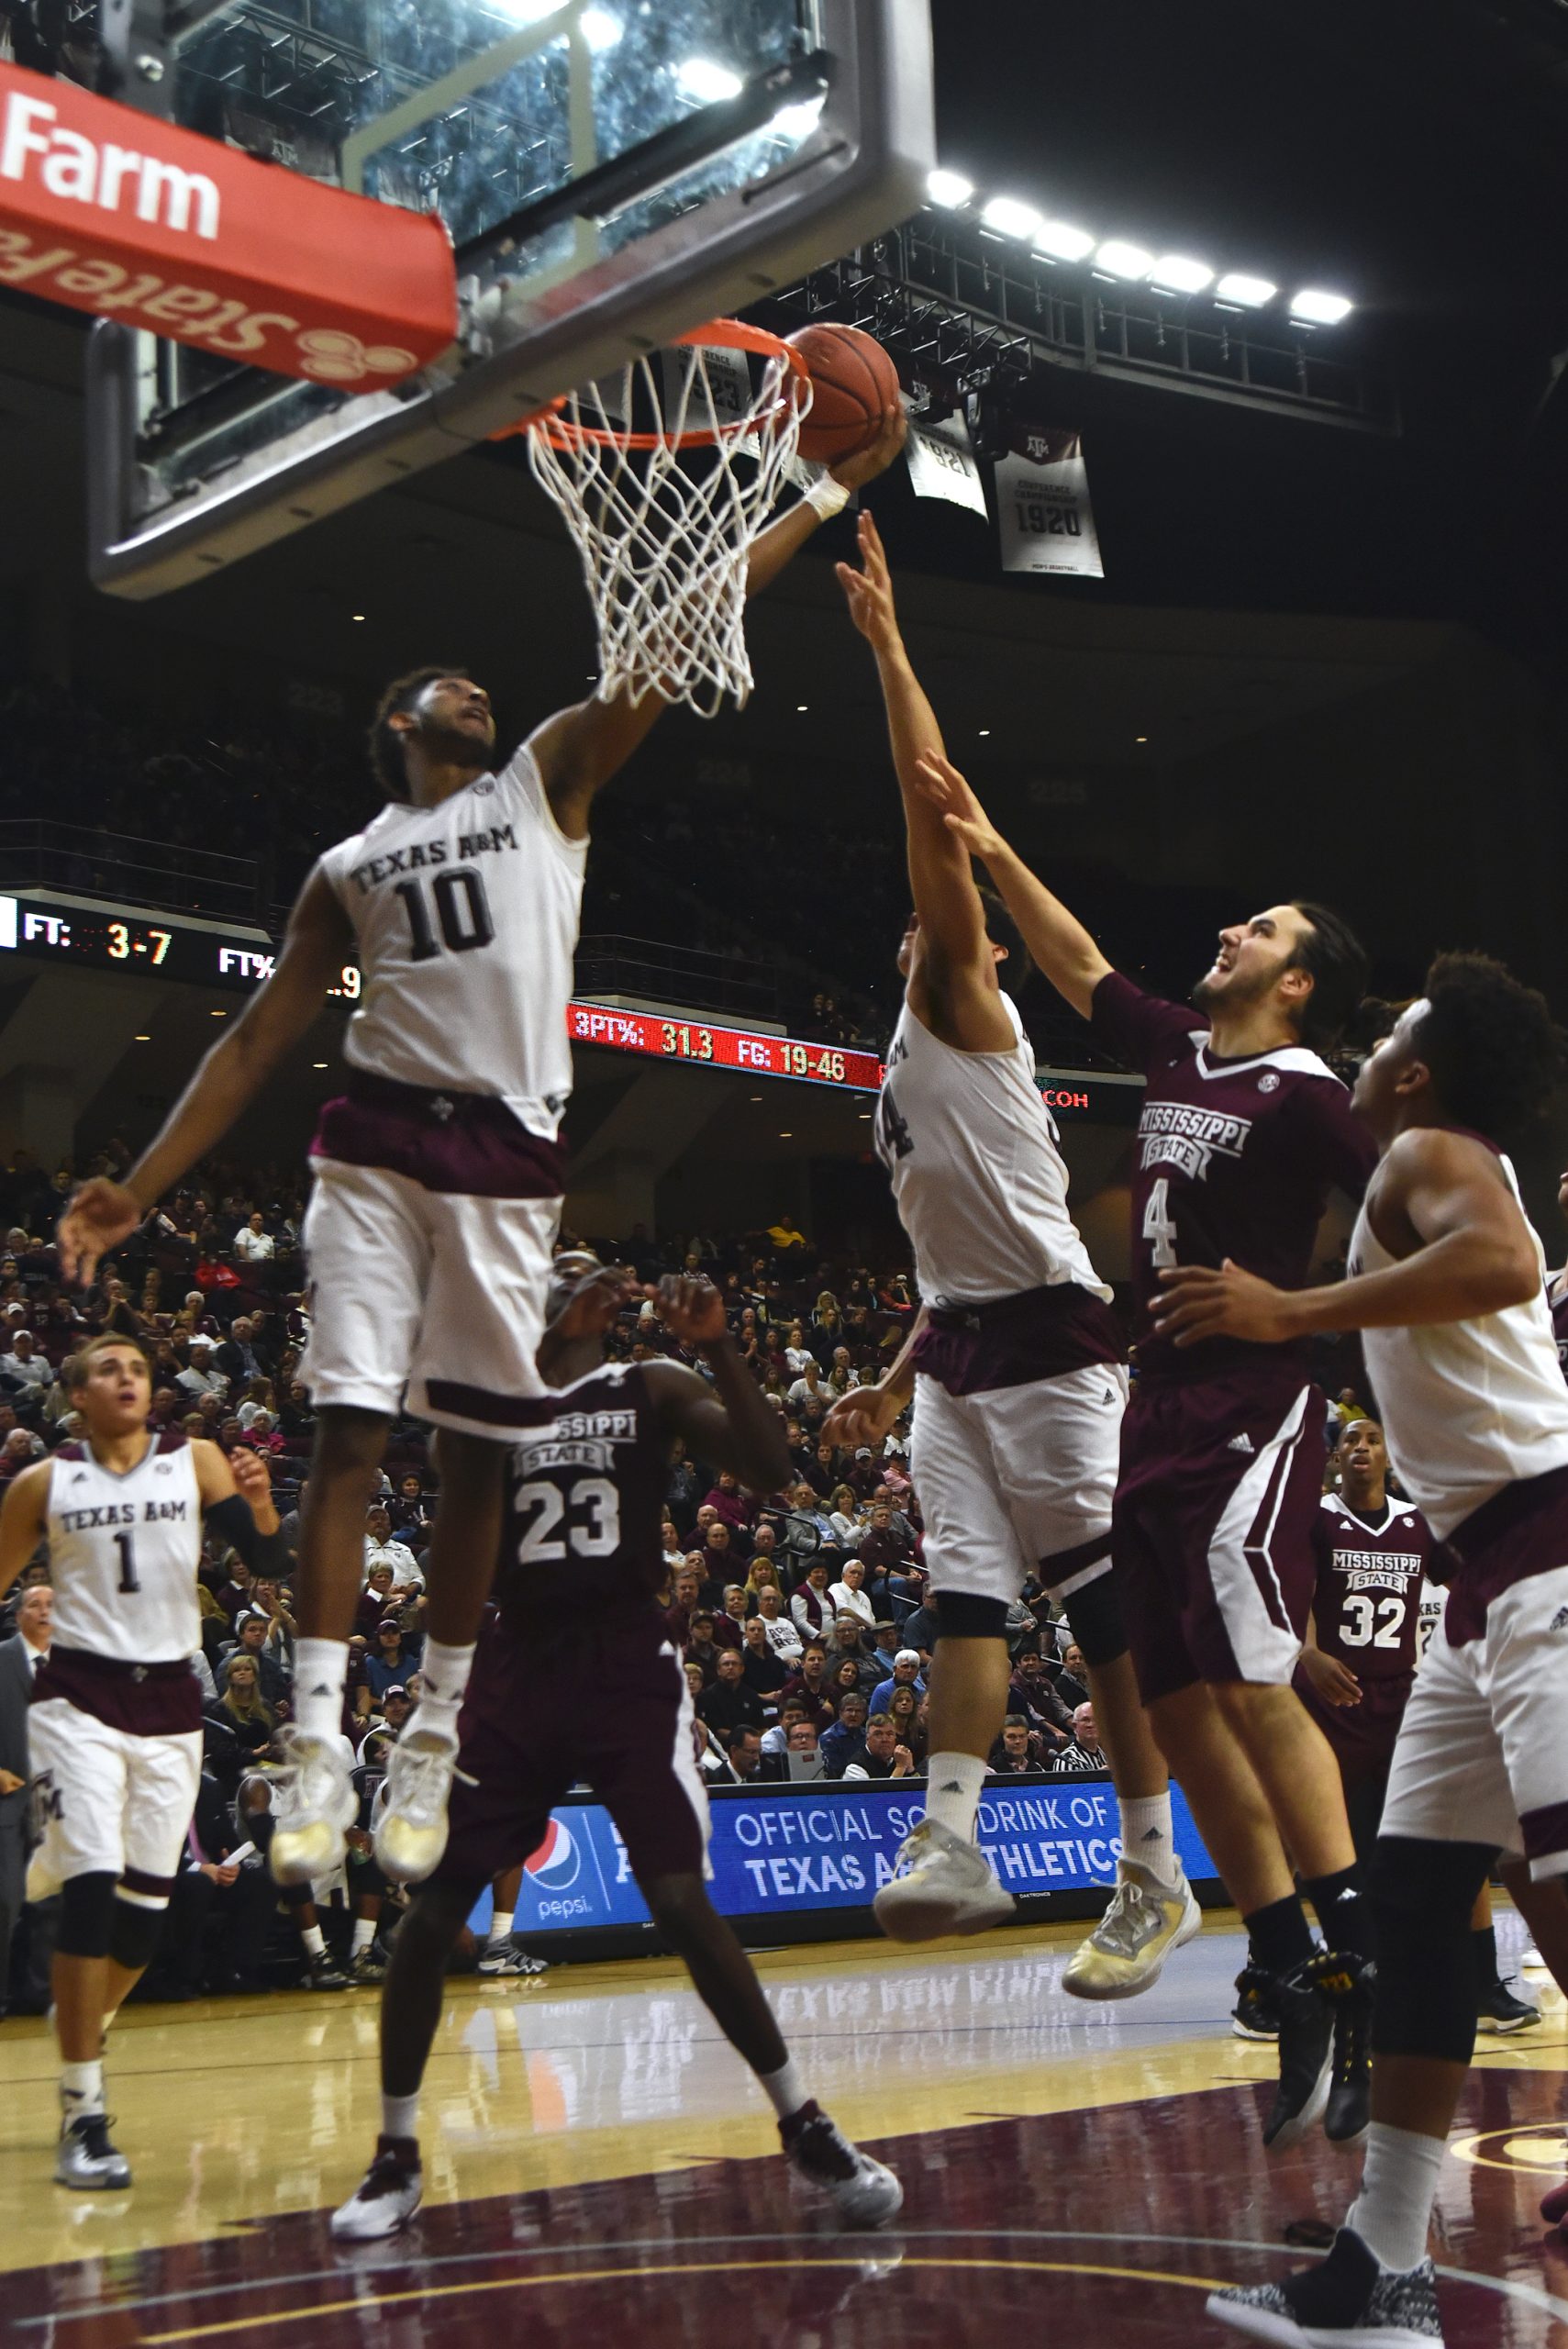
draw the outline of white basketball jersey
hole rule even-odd
[[[1108,1303],[1112,1291],[1100,1282],[1067,1208],[1068,1174],[1057,1143],[1057,1130],[1034,1081],[1034,1056],[1016,1008],[1006,995],[1000,996],[1018,1040],[1010,1051],[979,1053],[958,1050],[938,1040],[905,1003],[893,1038],[874,1127],[877,1152],[889,1170],[897,1211],[914,1248],[920,1293],[927,1303],[983,1303],[1048,1285],[1075,1281]]]
[[[141,1463],[122,1475],[103,1467],[86,1442],[61,1446],[51,1464],[47,1512],[47,1540],[54,1596],[52,1631],[56,1646],[147,1664],[189,1658],[201,1643],[196,1586],[203,1539],[202,1509],[191,1446],[183,1437],[150,1435]]]
[[[1530,1300],[1489,1315],[1450,1323],[1362,1331],[1362,1347],[1392,1460],[1400,1480],[1440,1539],[1506,1486],[1568,1464],[1568,1399],[1546,1295],[1544,1253],[1532,1227],[1531,1237],[1541,1268],[1541,1284]],[[1382,1269],[1397,1261],[1378,1242],[1363,1205],[1351,1241],[1348,1267],[1352,1275]],[[1519,1189],[1509,1160],[1498,1161],[1516,1199]]]
[[[525,744],[499,774],[483,775],[432,809],[389,802],[364,830],[325,852],[320,865],[355,930],[363,992],[349,1023],[344,1052],[351,1066],[403,1084],[501,1097],[530,1131],[554,1139],[573,1085],[567,1023],[587,843],[567,840],[554,821],[533,756]]]

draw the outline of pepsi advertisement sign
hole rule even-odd
[[[919,1782],[840,1783],[712,1790],[711,1890],[716,1908],[728,1917],[791,1916],[865,1908],[895,1873],[900,1843],[925,1809]],[[988,1787],[979,1811],[979,1841],[1004,1887],[1018,1897],[1108,1887],[1121,1854],[1116,1795],[1108,1778],[1024,1778]],[[613,1823],[604,1807],[585,1798],[565,1804],[553,1814],[546,1838],[526,1864],[513,1930],[520,1940],[557,1931],[646,1925],[650,1920]],[[1178,1788],[1172,1788],[1176,1845],[1190,1879],[1213,1880],[1218,1876]]]

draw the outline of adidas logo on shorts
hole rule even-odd
[[[1568,1605],[1559,1609],[1549,1627],[1551,1631],[1555,1633],[1568,1628]]]
[[[1252,1454],[1253,1446],[1249,1436],[1243,1431],[1229,1439],[1227,1448],[1247,1454]]]

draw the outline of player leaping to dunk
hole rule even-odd
[[[133,1341],[104,1336],[86,1342],[61,1373],[86,1434],[17,1475],[0,1507],[0,1598],[8,1592],[40,1541],[47,1544],[54,1597],[52,1647],[34,1679],[28,1732],[40,1840],[28,1868],[28,1898],[60,1898],[60,1923],[51,1974],[61,2062],[61,2127],[54,2176],[74,2190],[126,2188],[130,2166],[111,2143],[104,2099],[104,2033],[156,1949],[195,1807],[203,1753],[201,1687],[190,1663],[201,1642],[196,1585],[206,1525],[236,1548],[253,1573],[276,1575],[288,1562],[263,1461],[245,1448],[227,1459],[217,1444],[147,1428],[152,1384],[147,1359]]]
[[[705,1279],[669,1275],[653,1294],[667,1329],[704,1356],[713,1386],[679,1363],[603,1365],[602,1337],[632,1285],[581,1251],[562,1262],[540,1366],[564,1391],[511,1400],[506,1529],[496,1571],[497,1618],[484,1629],[461,1721],[461,1778],[452,1797],[450,1842],[398,1932],[382,1997],[382,2132],[366,2178],[331,2221],[334,2236],[355,2241],[393,2234],[415,2214],[423,2188],[416,2118],[420,2085],[443,2003],[445,1964],[484,1885],[539,1846],[555,1804],[581,1779],[606,1803],[662,1939],[684,1960],[698,1993],[771,2099],[789,2165],[852,2225],[875,2226],[897,2214],[903,2195],[894,2174],[858,2150],[808,2097],[750,1962],[705,1888],[708,1817],[706,1786],[696,1762],[691,1695],[656,1601],[665,1573],[659,1530],[672,1441],[764,1492],[786,1481],[789,1462],[781,1426],[730,1341],[719,1293]]]
[[[826,1429],[846,1442],[880,1442],[915,1388],[912,1467],[926,1520],[926,1558],[940,1633],[932,1664],[928,1809],[900,1852],[900,1873],[875,1899],[877,1920],[897,1940],[981,1931],[1015,1907],[974,1841],[979,1794],[1006,1702],[1006,1610],[1031,1573],[1062,1603],[1089,1669],[1095,1712],[1121,1804],[1122,1860],[1110,1909],[1067,1968],[1064,1987],[1088,1998],[1127,1998],[1152,1983],[1172,1950],[1197,1932],[1201,1920],[1173,1845],[1168,1774],[1142,1709],[1112,1578],[1111,1512],[1127,1377],[1108,1297],[1068,1211],[1068,1174],[1034,1076],[1034,1054],[1003,980],[1020,986],[1029,965],[1003,907],[983,901],[968,853],[919,789],[920,760],[942,753],[942,736],[900,636],[888,566],[873,521],[860,519],[861,568],[838,567],[854,621],[875,652],[905,817],[914,909],[898,956],[906,988],[873,1130],[917,1261],[921,1323],[879,1387],[837,1403]]]
[[[123,1186],[96,1178],[76,1192],[59,1226],[63,1275],[83,1281],[193,1164],[214,1148],[299,1041],[350,958],[364,987],[346,1036],[347,1094],[326,1106],[312,1150],[315,1180],[304,1233],[314,1297],[306,1376],[318,1419],[299,1551],[295,1705],[271,1859],[280,1881],[312,1880],[338,1865],[357,1808],[341,1724],[349,1639],[362,1577],[364,1505],[400,1403],[442,1429],[443,1477],[432,1542],[423,1698],[412,1726],[394,1749],[375,1856],[390,1877],[426,1876],[443,1847],[458,1717],[497,1545],[505,1455],[496,1399],[541,1390],[534,1360],[565,1176],[561,1123],[573,1082],[567,1019],[592,803],[667,706],[659,696],[592,698],[547,718],[501,768],[488,695],[461,670],[427,667],[399,680],[382,696],[370,747],[388,802],[367,828],[320,858],[295,905],[274,973],[210,1053]],[[846,493],[884,471],[904,442],[904,418],[887,411],[879,439],[755,539],[747,590],[764,588]]]

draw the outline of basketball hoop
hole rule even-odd
[[[580,553],[599,632],[601,700],[623,693],[635,707],[651,691],[711,718],[728,696],[743,707],[753,683],[742,624],[751,541],[772,511],[795,457],[800,426],[810,406],[812,379],[801,355],[779,337],[737,320],[717,320],[673,338],[683,356],[673,364],[645,357],[494,436],[527,433],[533,475],[562,511]],[[719,352],[740,353],[739,365],[715,362]],[[763,362],[758,382],[747,362],[752,356]]]

